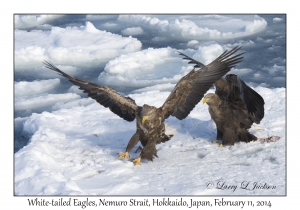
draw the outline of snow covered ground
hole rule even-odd
[[[53,16],[15,15],[14,122],[15,145],[14,164],[14,195],[286,195],[286,52],[285,15],[104,15],[59,15]],[[138,105],[148,104],[158,107],[162,105],[179,79],[193,68],[178,55],[178,50],[206,64],[211,61],[225,50],[240,45],[245,53],[244,60],[231,71],[239,76],[265,98],[265,119],[251,131],[258,137],[280,136],[279,141],[268,143],[255,142],[247,143],[240,143],[222,148],[212,143],[216,136],[215,124],[210,118],[207,105],[198,104],[188,117],[181,121],[171,116],[166,122],[178,131],[168,143],[157,145],[159,157],[152,162],[142,160],[142,166],[134,166],[132,160],[140,155],[132,150],[130,160],[119,159],[117,154],[124,152],[127,144],[135,129],[135,122],[124,121],[85,95],[67,80],[44,67],[41,61],[48,60],[70,75],[113,87],[118,91],[133,98]]]
[[[15,195],[285,195],[285,150],[285,88],[271,89],[260,87],[254,89],[265,98],[266,114],[260,125],[264,130],[252,132],[259,137],[265,137],[275,135],[282,137],[277,142],[267,143],[254,142],[248,143],[239,143],[221,148],[212,143],[216,134],[214,122],[210,118],[206,105],[198,104],[189,117],[181,121],[171,117],[167,120],[168,124],[176,129],[178,133],[167,143],[158,145],[158,158],[151,162],[142,160],[142,166],[134,166],[131,160],[118,159],[117,154],[124,152],[128,141],[135,131],[135,122],[127,122],[92,100],[87,98],[74,100],[61,105],[59,110],[51,112],[43,112],[39,114],[33,114],[24,122],[24,130],[32,135],[29,144],[15,154]],[[140,105],[144,103],[161,106],[170,92],[148,91],[142,93],[129,95]],[[253,189],[253,184],[257,182],[261,185],[277,186],[275,189],[261,189],[247,190],[239,188],[243,182],[250,182],[249,188]],[[239,186],[234,192],[230,189],[215,189],[220,184]],[[131,159],[138,157],[135,147],[130,154]],[[207,189],[210,182],[216,186],[212,189]]]

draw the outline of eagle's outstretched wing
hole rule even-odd
[[[107,86],[103,86],[74,77],[69,75],[65,73],[59,69],[54,65],[46,61],[44,63],[47,68],[57,72],[59,74],[67,78],[75,85],[79,86],[79,88],[89,95],[88,96],[92,98],[105,107],[107,107],[114,113],[125,120],[129,121],[133,121],[135,118],[135,114],[139,107],[132,98],[123,96],[118,93],[113,89]]]
[[[187,117],[192,110],[199,102],[212,85],[224,75],[233,67],[243,59],[242,54],[233,55],[241,48],[237,46],[232,49],[223,53],[212,62],[207,65],[202,64],[202,63],[191,58],[182,53],[179,54],[184,56],[184,59],[190,60],[189,64],[190,63],[194,64],[201,69],[197,71],[193,70],[190,72],[179,81],[165,102],[161,108],[165,115],[165,119],[171,115],[181,120]]]
[[[262,119],[264,116],[264,99],[254,90],[247,85],[246,85],[244,81],[240,79],[237,75],[232,74],[228,74],[225,78],[228,85],[228,93],[227,100],[229,104],[237,110],[240,110],[241,113],[243,109],[247,111],[247,118],[254,122],[258,124]]]

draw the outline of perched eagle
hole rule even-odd
[[[224,145],[234,145],[235,142],[240,141],[248,142],[253,140],[257,140],[257,137],[247,131],[255,121],[258,125],[264,116],[264,100],[258,93],[248,86],[237,75],[229,74],[225,76],[226,81],[222,78],[215,83],[216,89],[215,93],[208,93],[203,99],[203,104],[207,103],[209,107],[209,112],[217,127],[217,135],[216,140],[212,143],[216,143],[218,140],[222,140],[221,148]]]
[[[223,53],[207,66],[181,53],[178,53],[181,55],[200,69],[196,71],[195,68],[179,81],[163,105],[158,108],[145,104],[142,106],[138,106],[132,98],[122,96],[113,89],[107,86],[104,86],[90,82],[68,75],[60,70],[52,64],[46,61],[44,63],[46,67],[54,71],[67,78],[92,98],[105,107],[107,107],[114,113],[125,120],[130,121],[136,120],[136,132],[131,138],[124,154],[119,154],[119,158],[129,158],[129,153],[139,140],[143,146],[143,150],[138,158],[134,160],[135,164],[141,164],[140,160],[145,158],[152,161],[154,157],[157,157],[156,143],[157,144],[170,140],[172,136],[165,133],[165,126],[164,121],[171,115],[180,120],[185,119],[213,84],[229,71],[234,66],[242,60],[242,53],[235,55],[234,54],[241,48],[237,46],[232,49]]]

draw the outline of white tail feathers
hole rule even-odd
[[[264,127],[263,126],[255,125],[256,126],[252,125],[250,129],[256,131],[260,131],[264,130]]]
[[[165,123],[165,134],[169,136],[172,135],[176,134],[177,132],[178,131],[174,128]]]

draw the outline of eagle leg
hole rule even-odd
[[[129,157],[128,152],[126,152],[122,154],[118,154],[118,157],[121,158],[130,158],[130,155]]]
[[[129,142],[128,143],[126,150],[126,152],[130,152],[135,145],[139,142],[139,138],[140,136],[139,132],[136,132],[131,138]]]
[[[218,140],[215,140],[211,143],[214,144],[215,144],[220,140],[216,139]]]
[[[141,157],[139,157],[135,159],[132,161],[136,164],[134,165],[141,165],[140,161],[141,159]]]
[[[130,156],[128,154],[137,143],[139,141],[139,137],[140,135],[137,131],[131,138],[127,146],[126,151],[124,154],[118,154],[118,157],[121,158],[130,158]]]
[[[238,139],[238,135],[235,129],[233,128],[229,128],[231,127],[227,128],[226,129],[224,133],[222,141],[222,145],[234,145],[235,141]]]
[[[223,146],[222,142],[219,146],[219,148],[222,148]]]

